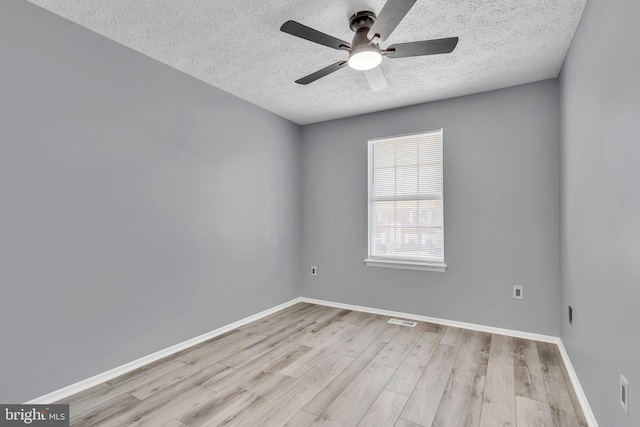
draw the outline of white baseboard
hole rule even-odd
[[[470,323],[456,321],[419,315],[382,309],[354,305],[301,297],[300,300],[304,302],[333,307],[389,316],[432,323],[466,329],[532,340],[556,344],[561,340],[558,337],[527,332],[500,328]]]
[[[112,379],[165,357],[215,337],[229,331],[284,309],[301,301],[299,297],[219,328],[204,334],[143,357],[81,381],[26,402],[26,404],[49,404],[60,400]]]
[[[565,348],[560,338],[552,336],[456,321],[375,308],[334,302],[304,297],[299,297],[289,301],[209,332],[128,363],[29,401],[25,404],[50,404],[87,389],[175,353],[215,337],[231,330],[272,314],[297,303],[304,302],[338,308],[402,318],[491,333],[556,344],[559,349],[587,421],[590,427],[598,427],[597,423]]]
[[[598,424],[593,413],[564,346],[560,338],[558,337],[500,328],[425,316],[368,307],[353,305],[309,298],[305,297],[301,297],[299,301],[338,308],[364,312],[408,319],[479,331],[508,336],[555,344],[558,346],[578,399],[588,423],[589,427],[598,427]]]
[[[592,410],[591,409],[583,389],[571,362],[563,342],[559,339],[558,347],[566,367],[573,386],[587,422],[590,427],[598,427],[598,424]]]

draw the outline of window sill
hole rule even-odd
[[[445,272],[447,267],[446,264],[434,264],[417,262],[394,260],[365,259],[364,261],[367,266],[389,268],[402,269],[417,270],[437,272]]]

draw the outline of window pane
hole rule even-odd
[[[442,200],[420,200],[419,203],[419,216],[418,214],[419,222],[418,226],[425,227],[442,227],[443,223],[443,211]]]
[[[382,141],[375,144],[374,147],[373,155],[375,163],[375,167],[395,167],[395,142],[391,141],[387,142]]]
[[[443,232],[442,228],[421,228],[419,234],[419,257],[428,259],[439,260],[443,258]]]
[[[389,227],[394,225],[395,221],[395,201],[386,201],[382,202],[374,202],[372,207],[374,214],[372,218],[375,227]]]
[[[420,164],[418,185],[419,189],[419,194],[436,194],[442,192],[442,174],[441,165],[427,164]]]
[[[373,195],[378,196],[391,196],[395,195],[395,168],[374,168],[373,184],[374,183],[373,187],[374,191]]]
[[[396,166],[416,165],[418,162],[417,156],[417,152],[418,148],[417,139],[413,138],[407,140],[400,144],[396,143],[395,145],[396,155]]]
[[[411,166],[398,167],[396,170],[396,195],[413,195],[417,194],[418,180],[418,169],[416,165]]]

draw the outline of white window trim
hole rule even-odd
[[[370,267],[377,267],[399,269],[438,272],[446,272],[447,264],[438,262],[418,261],[395,259],[385,259],[368,257],[363,262]],[[371,223],[371,212],[369,206],[371,194],[370,195],[371,185],[370,187],[372,169],[371,166],[371,144],[377,140],[390,138],[388,137],[382,137],[378,138],[373,138],[368,140],[368,160],[367,164],[368,176],[367,186],[368,222],[368,228],[367,239],[368,251],[370,251],[371,245],[371,233],[369,228]],[[395,136],[399,137],[416,135],[426,133],[424,132],[416,132]],[[444,130],[441,128],[432,130],[444,133]],[[444,199],[444,190],[443,192],[443,201]],[[443,229],[444,227],[444,218],[443,220]]]
[[[366,258],[364,261],[368,267],[379,267],[399,269],[439,272],[445,272],[447,268],[446,264],[419,262],[415,262],[396,260],[387,260]]]

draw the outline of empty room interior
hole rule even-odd
[[[446,0],[246,1],[5,0],[0,3],[0,291],[0,404],[68,405],[71,426],[335,426],[420,427],[569,426],[640,427],[640,114],[640,51],[636,26],[640,2],[633,0]]]

